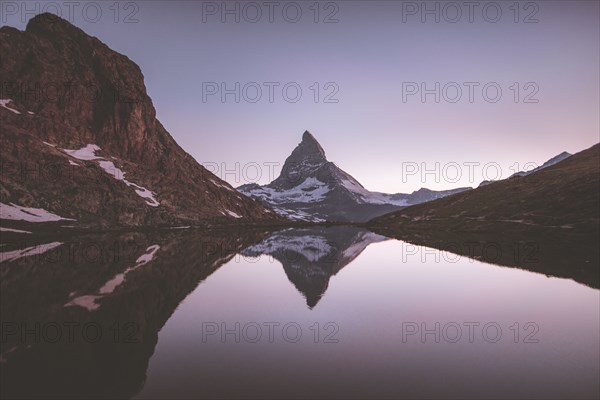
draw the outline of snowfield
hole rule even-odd
[[[33,232],[27,231],[16,229],[1,227],[0,228],[0,232],[6,232],[21,233],[30,234]]]
[[[89,144],[82,148],[74,150],[64,149],[63,148],[64,152],[77,159],[82,160],[88,161],[102,159],[102,157],[96,156],[94,152],[101,150],[101,148],[94,144]]]
[[[308,260],[315,263],[332,252],[332,248],[328,243],[325,237],[313,235],[299,236],[273,235],[260,243],[249,247],[244,250],[244,254],[252,255],[273,254],[282,251],[291,251],[300,254]]]
[[[294,203],[313,203],[322,201],[325,199],[325,195],[331,190],[328,184],[324,183],[313,177],[309,177],[301,183],[293,188],[288,190],[279,190],[263,187],[251,191],[243,194],[245,194],[257,196],[271,204]]]
[[[13,220],[23,220],[29,222],[50,222],[64,220],[74,221],[74,219],[65,218],[40,208],[32,208],[19,206],[13,203],[8,204],[0,203],[0,219]]]
[[[358,182],[349,180],[342,180],[342,184],[345,189],[354,194],[359,198],[356,200],[362,200],[363,203],[376,204],[387,204],[399,206],[407,206],[408,204],[407,199],[392,199],[390,194],[381,193],[377,192],[371,192],[361,186]]]

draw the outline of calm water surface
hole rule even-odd
[[[430,248],[390,239],[354,227],[301,229],[239,235],[174,232],[166,236],[140,235],[81,239],[78,243],[67,241],[44,254],[68,247],[74,255],[89,242],[101,243],[100,249],[111,249],[111,257],[97,264],[55,256],[55,263],[41,258],[41,254],[10,259],[5,254],[2,265],[2,321],[5,328],[14,321],[42,322],[42,327],[54,321],[96,322],[105,328],[105,337],[95,344],[83,339],[72,343],[26,343],[9,335],[2,345],[3,394],[27,393],[37,395],[74,397],[98,394],[108,397],[167,398],[264,397],[400,398],[430,397],[597,398],[600,394],[600,291],[571,280],[486,263]],[[133,243],[130,256],[114,261],[114,244]],[[114,321],[119,322],[120,338],[114,336]],[[123,343],[129,334],[137,340],[133,343]]]

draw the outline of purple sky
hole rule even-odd
[[[600,11],[598,1],[558,1],[520,2],[516,24],[514,1],[497,1],[483,11],[484,0],[473,11],[473,22],[469,22],[469,9],[463,5],[460,18],[447,2],[440,2],[440,23],[431,13],[423,24],[419,8],[414,15],[402,14],[423,3],[358,1],[320,2],[319,22],[315,24],[314,1],[297,1],[303,13],[297,24],[285,20],[282,2],[274,8],[273,23],[269,22],[268,8],[259,0],[263,17],[252,23],[257,10],[240,2],[240,23],[231,14],[223,24],[219,9],[215,15],[203,14],[203,7],[221,7],[221,2],[181,1],[153,1],[121,2],[118,17],[110,2],[98,1],[84,10],[82,1],[69,18],[67,2],[57,1],[61,15],[139,64],[160,120],[179,143],[201,163],[228,168],[232,173],[215,172],[235,186],[255,180],[256,169],[247,163],[262,165],[260,184],[269,182],[269,169],[264,163],[283,163],[306,129],[311,131],[323,146],[329,159],[358,179],[367,189],[390,192],[409,192],[424,186],[435,189],[477,185],[485,178],[496,178],[498,163],[503,178],[513,173],[516,162],[522,170],[527,162],[541,163],[562,151],[577,152],[599,142]],[[58,11],[42,2],[6,2],[2,4],[2,24],[23,29],[35,11]],[[252,84],[237,104],[232,93],[222,102],[219,94],[202,99],[204,82],[224,83],[230,88],[256,81],[262,89],[262,97],[255,103],[246,101],[256,96]],[[462,89],[462,98],[455,103],[448,101],[456,95],[454,84],[440,91],[440,103],[434,101],[435,94],[428,94],[423,104],[419,93],[402,99],[407,82],[425,83],[429,89],[455,81]],[[302,89],[302,97],[294,104],[283,99],[282,86],[293,81]],[[502,89],[502,98],[496,104],[484,99],[482,86],[493,81]],[[272,104],[265,82],[278,82]],[[323,99],[337,87],[336,103],[325,103]],[[472,103],[465,82],[477,82]],[[288,20],[295,18],[295,8],[291,4],[285,15]],[[331,12],[338,23],[322,23]],[[492,23],[496,13],[495,4],[502,12],[498,22]],[[316,81],[320,87],[317,104],[314,100]],[[132,12],[136,23],[122,22]],[[486,92],[492,99],[496,94],[493,86]],[[103,14],[93,23],[98,7]],[[537,19],[538,23],[523,23],[524,19]],[[524,99],[537,99],[538,103],[525,103]],[[436,2],[428,2],[427,7],[434,9]],[[240,163],[239,173],[234,173],[236,163]],[[292,98],[295,94],[293,87],[287,93]],[[519,86],[518,103],[513,99]],[[461,178],[456,178],[460,166]]]

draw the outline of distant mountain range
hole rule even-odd
[[[260,200],[269,205],[278,213],[292,220],[319,221],[364,222],[374,217],[411,205],[429,201],[471,189],[467,187],[443,191],[435,191],[423,188],[410,194],[399,193],[391,194],[369,191],[352,176],[327,159],[324,150],[312,134],[305,131],[299,144],[285,161],[280,176],[267,185],[247,184],[237,188],[241,193]]]
[[[156,118],[156,112],[144,84],[144,78],[139,67],[127,57],[112,50],[99,40],[55,15],[41,13],[30,20],[25,31],[3,26],[0,30],[0,80],[3,84],[0,102],[2,178],[0,185],[0,216],[5,227],[7,223],[88,227],[94,228],[183,225],[214,223],[239,223],[283,220],[277,214],[263,205],[244,196],[199,164],[180,147]]]

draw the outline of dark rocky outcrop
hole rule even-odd
[[[10,27],[0,28],[0,74],[2,107],[0,107],[2,172],[0,199],[2,203],[28,207],[42,208],[58,215],[76,220],[73,224],[97,227],[190,224],[211,220],[254,222],[277,219],[276,215],[259,203],[245,197],[200,165],[180,147],[156,118],[156,112],[146,89],[141,69],[129,58],[112,50],[103,43],[62,19],[50,14],[41,14],[31,19],[23,32]],[[68,154],[64,149],[80,149],[92,144],[98,146],[95,160],[81,160]],[[148,205],[153,202],[135,192],[141,187],[152,193],[159,206]]]

